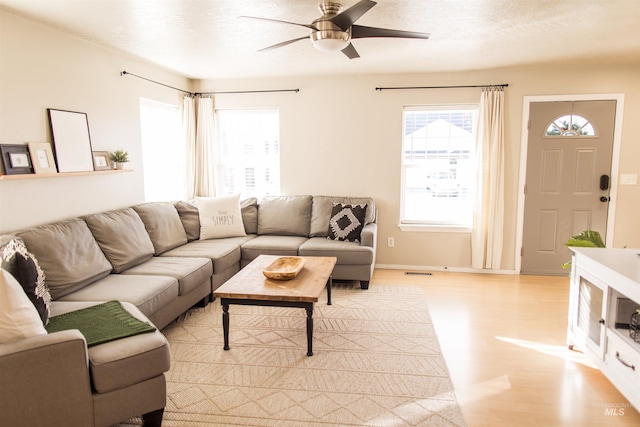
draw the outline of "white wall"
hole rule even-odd
[[[281,117],[281,172],[282,192],[288,194],[368,195],[375,198],[379,212],[379,239],[378,264],[401,266],[431,266],[464,269],[471,267],[470,235],[462,233],[402,232],[397,227],[399,219],[402,118],[402,109],[404,105],[479,102],[480,89],[454,89],[375,91],[375,87],[498,84],[509,83],[506,93],[506,183],[503,270],[515,269],[518,192],[523,100],[524,96],[618,93],[625,94],[623,135],[619,173],[640,173],[640,131],[636,123],[640,113],[640,66],[613,67],[553,66],[533,66],[507,69],[416,75],[372,75],[308,77],[235,81],[197,81],[199,91],[287,89],[300,88],[300,93],[218,95],[215,100],[216,108],[279,108]],[[618,187],[614,246],[640,247],[640,229],[637,218],[640,210],[640,186]],[[395,237],[395,248],[386,248],[387,237]]]
[[[189,80],[144,62],[106,50],[29,21],[0,9],[0,144],[24,144],[30,142],[51,142],[47,113],[47,107],[87,113],[93,150],[112,151],[120,147],[130,152],[132,172],[122,174],[34,179],[15,181],[0,180],[0,233],[29,226],[89,213],[132,205],[144,201],[141,153],[139,111],[139,98],[144,97],[170,103],[181,103],[180,93],[130,76],[123,77],[119,73],[124,70],[186,89],[191,84]]]
[[[610,66],[588,67],[568,66],[539,66],[439,74],[332,76],[196,82],[192,90],[252,90],[300,88],[300,93],[218,95],[215,100],[217,108],[279,108],[281,120],[281,180],[283,194],[365,195],[375,197],[379,211],[379,249],[377,262],[384,265],[470,267],[470,239],[468,234],[403,232],[398,230],[402,112],[403,105],[478,101],[480,92],[476,89],[397,91],[375,91],[376,86],[467,85],[509,83],[506,93],[506,160],[507,165],[506,210],[503,270],[515,267],[517,206],[523,96],[581,94],[624,93],[625,100],[619,173],[640,173],[640,131],[637,124],[640,112],[640,66]],[[0,181],[0,232],[82,214],[131,205],[143,201],[143,186],[139,121],[139,98],[144,97],[165,102],[179,102],[180,93],[130,77],[121,77],[118,72],[125,70],[174,86],[188,89],[189,81],[159,68],[72,38],[0,11],[0,143],[21,143],[50,140],[45,108],[56,108],[87,112],[94,150],[109,150],[121,147],[131,151],[133,174],[10,181]],[[616,208],[614,246],[640,247],[640,229],[637,218],[640,211],[640,185],[619,187]],[[386,248],[386,237],[395,237],[395,248]]]

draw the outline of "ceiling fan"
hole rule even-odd
[[[322,16],[308,25],[288,21],[248,16],[241,16],[245,18],[256,19],[305,27],[311,30],[310,35],[286,41],[258,50],[267,51],[282,47],[304,39],[310,38],[314,47],[322,51],[334,52],[340,50],[350,59],[361,57],[351,42],[352,39],[377,37],[392,38],[403,38],[428,39],[431,34],[354,25],[357,20],[377,4],[375,1],[365,0],[360,1],[344,11],[341,3],[326,1],[319,4],[318,8]]]

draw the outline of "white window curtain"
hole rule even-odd
[[[207,197],[215,195],[213,180],[212,154],[214,141],[214,101],[212,97],[206,97],[198,96],[197,111],[196,144],[195,160],[196,164],[196,178],[195,182],[194,195],[199,196]]]
[[[214,108],[213,97],[197,97],[197,107],[193,97],[185,96],[183,103],[183,126],[187,143],[187,163],[188,197],[199,196],[207,197],[214,195],[212,156],[214,132]]]
[[[472,235],[472,267],[479,269],[500,269],[502,256],[504,220],[504,90],[502,86],[496,87],[483,87],[481,96],[477,137],[477,186]]]
[[[182,120],[182,125],[186,146],[186,167],[187,197],[192,199],[195,194],[195,163],[196,141],[196,126],[195,103],[194,97],[185,95],[183,99]]]

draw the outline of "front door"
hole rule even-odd
[[[605,241],[609,196],[609,181],[612,157],[616,101],[594,101],[540,102],[530,104],[522,253],[521,274],[557,275],[568,274],[561,265],[570,260],[571,254],[564,243],[572,236],[587,230],[599,231]]]

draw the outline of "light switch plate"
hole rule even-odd
[[[637,185],[638,174],[621,174],[620,177],[620,185]]]

